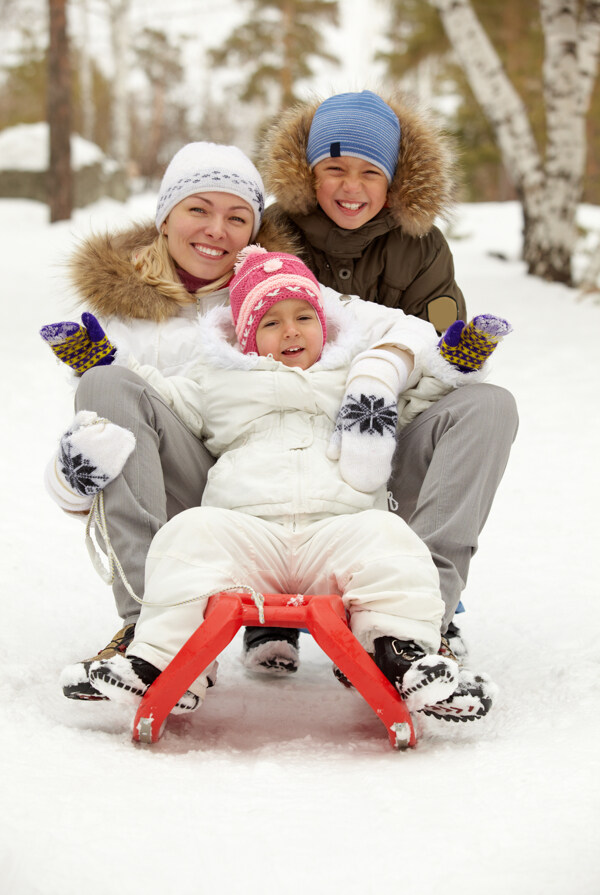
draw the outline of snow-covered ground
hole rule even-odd
[[[600,890],[599,812],[600,664],[598,537],[600,426],[597,391],[600,384],[600,306],[568,289],[527,277],[518,258],[520,221],[515,204],[461,206],[451,239],[459,281],[467,294],[470,313],[489,311],[509,317],[516,330],[496,353],[493,380],[515,392],[521,412],[520,434],[473,564],[461,622],[475,666],[490,673],[502,690],[491,717],[473,729],[427,721],[415,750],[392,752],[382,725],[361,698],[336,684],[328,659],[302,634],[300,672],[285,683],[247,677],[240,666],[238,638],[221,658],[218,684],[195,717],[170,721],[162,740],[152,748],[132,745],[130,711],[107,703],[77,703],[64,699],[56,682],[62,666],[96,652],[118,628],[110,592],[91,569],[83,541],[83,526],[61,515],[43,491],[41,471],[71,413],[71,387],[36,332],[42,324],[73,316],[73,306],[60,265],[82,233],[152,215],[153,197],[141,196],[124,205],[108,201],[77,212],[72,222],[47,225],[47,208],[29,201],[0,201],[4,308],[0,350],[4,388],[2,553],[1,796],[0,880],[9,895],[101,895],[118,890],[133,893],[257,893],[379,895],[384,892],[477,895],[596,895]],[[600,230],[600,209],[582,208],[582,220]],[[506,254],[506,262],[490,256],[490,250]]]

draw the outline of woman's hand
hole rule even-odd
[[[136,443],[132,432],[98,416],[93,411],[79,411],[70,427],[61,438],[57,453],[48,464],[45,474],[45,484],[50,495],[61,508],[69,512],[88,512],[94,495],[111,483],[121,472]]]
[[[86,311],[82,315],[82,325],[72,321],[66,321],[45,325],[40,331],[41,336],[58,358],[80,375],[92,367],[112,364],[117,349],[108,339],[105,333],[95,316]]]

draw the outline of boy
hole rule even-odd
[[[452,253],[434,221],[449,214],[455,190],[451,154],[441,135],[410,100],[397,96],[387,101],[367,90],[333,96],[324,101],[299,104],[283,114],[268,132],[261,151],[261,169],[267,193],[275,196],[275,203],[266,209],[265,220],[297,245],[297,251],[322,284],[430,321],[440,334],[458,320],[467,320],[464,298],[455,281]],[[470,389],[453,390],[398,434],[398,449],[389,485],[395,510],[428,545],[439,573],[442,596],[446,605],[442,629],[457,656],[467,652],[454,619],[478,540],[506,466],[518,423],[514,398],[503,388],[482,384]],[[256,667],[251,650],[259,639],[264,647],[270,631],[246,629],[246,665]],[[298,632],[271,629],[271,634],[294,644]],[[271,665],[277,667],[282,640],[270,644]]]

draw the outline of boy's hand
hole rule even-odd
[[[459,370],[466,373],[479,370],[487,359],[493,352],[503,337],[511,332],[512,328],[508,321],[493,315],[486,314],[474,317],[468,325],[459,320],[452,324],[443,336],[438,344],[439,351],[443,358]]]
[[[353,379],[344,397],[327,453],[329,459],[339,459],[340,473],[345,482],[360,491],[368,493],[375,491],[389,480],[395,446],[396,427],[398,418],[397,400],[392,391],[380,381],[366,376],[358,376]]]
[[[82,315],[82,324],[70,321],[65,321],[44,326],[40,331],[41,336],[58,358],[73,369],[77,374],[82,374],[87,370],[95,366],[112,364],[117,349],[108,339],[97,319],[91,313],[85,312]]]

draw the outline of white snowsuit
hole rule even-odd
[[[450,390],[438,381],[437,392],[423,366],[435,351],[437,336],[431,324],[391,309],[322,289],[328,324],[328,340],[320,360],[306,371],[288,367],[270,357],[243,355],[237,345],[229,310],[216,308],[201,321],[200,361],[183,377],[168,377],[130,358],[129,367],[147,380],[189,428],[219,458],[208,477],[201,507],[186,510],[167,522],[152,540],[146,566],[145,601],[128,654],[140,657],[162,670],[202,620],[208,594],[226,587],[248,585],[260,592],[339,592],[343,597],[353,631],[364,647],[371,650],[374,638],[385,635],[416,641],[432,652],[438,650],[444,605],[440,597],[438,573],[427,548],[402,519],[387,511],[385,486],[370,495],[354,489],[340,477],[338,462],[327,458],[326,451],[342,401],[351,360],[360,352],[388,344],[412,352],[415,364],[406,387],[411,393],[425,381],[430,401]],[[203,674],[190,689],[202,697],[207,680]]]

